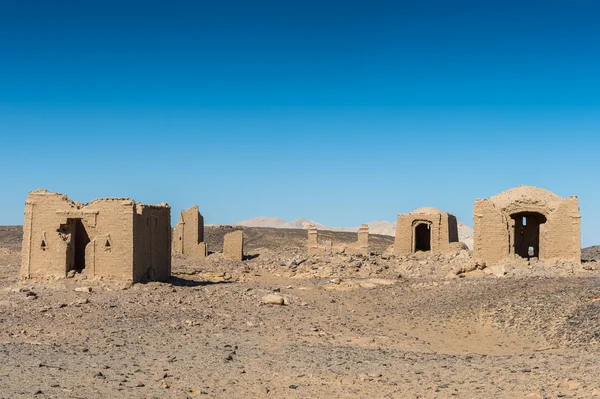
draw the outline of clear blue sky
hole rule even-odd
[[[421,206],[434,206],[455,214],[462,221],[472,225],[473,201],[521,184],[541,186],[563,196],[576,195],[581,199],[583,245],[600,244],[600,188],[598,184],[600,131],[600,6],[594,1],[351,1],[106,1],[1,1],[0,5],[0,224],[21,224],[25,197],[30,190],[42,188],[65,193],[83,203],[97,197],[124,196],[148,203],[169,202],[175,219],[179,210],[198,203],[208,223],[231,223],[257,216],[308,217],[328,225],[355,225],[375,219],[395,220],[396,215]]]

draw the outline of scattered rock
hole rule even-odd
[[[359,286],[366,289],[372,289],[377,287],[377,285],[372,282],[363,282],[359,283]]]
[[[90,287],[76,287],[75,290],[77,292],[83,292],[90,293],[92,292],[92,288]]]
[[[493,265],[495,266],[488,267],[484,269],[484,273],[493,275],[497,277],[501,277],[505,275],[506,273],[505,266],[503,265]]]
[[[261,298],[261,302],[264,304],[279,305],[284,305],[286,301],[284,297],[276,294],[267,294]]]
[[[36,293],[32,291],[27,291],[26,294],[25,294],[28,299],[37,299],[37,297],[38,297]]]

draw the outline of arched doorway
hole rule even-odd
[[[414,227],[414,252],[421,251],[431,251],[431,228],[429,223],[422,222],[418,224]]]
[[[527,259],[535,257],[539,258],[540,252],[540,225],[546,222],[546,217],[542,214],[535,212],[522,212],[511,215],[511,217],[514,221],[513,241],[514,243],[514,253],[519,256]]]

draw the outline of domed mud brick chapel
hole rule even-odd
[[[435,208],[426,207],[424,208],[419,208],[407,214],[402,214],[398,215],[396,228],[396,233],[394,245],[394,253],[401,255],[419,252],[443,253],[457,250],[460,246],[458,239],[458,229],[457,220],[455,216]]]
[[[538,259],[542,261],[567,261],[579,263],[581,259],[580,224],[580,215],[577,197],[563,198],[547,190],[530,186],[520,186],[486,199],[476,199],[474,207],[474,257],[476,261],[491,264],[510,258]]]

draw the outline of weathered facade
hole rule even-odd
[[[153,206],[141,204],[127,198],[113,198],[99,199],[83,204],[71,200],[65,195],[42,190],[30,192],[26,201],[23,235],[21,278],[65,277],[72,270],[94,277],[132,281],[165,280],[169,278],[171,271],[171,241],[170,208],[166,203]]]
[[[474,207],[474,257],[476,261],[488,264],[492,264],[507,258],[537,258],[543,261],[570,261],[579,263],[581,259],[580,224],[580,215],[577,197],[563,198],[547,190],[530,186],[520,186],[486,199],[476,199]]]
[[[436,208],[424,207],[426,208],[419,208],[407,214],[400,214],[397,219],[396,232],[394,246],[394,253],[400,255],[413,253],[419,251],[438,253],[442,253],[454,251],[460,247],[458,240],[458,227],[456,217],[448,213],[443,212]]]
[[[204,241],[204,218],[199,212],[197,204],[187,210],[181,211],[179,220],[173,231],[173,240],[172,244],[173,252],[183,255],[192,257],[203,258],[207,256],[207,247]]]
[[[308,235],[307,248],[309,256],[314,255],[330,253],[343,253],[367,255],[369,251],[368,245],[369,241],[369,228],[367,224],[364,224],[360,226],[358,233],[358,242],[349,244],[341,243],[333,244],[332,240],[327,240],[321,243],[319,243],[317,228],[313,225],[308,226],[307,233]]]
[[[243,231],[237,230],[232,232],[225,234],[223,244],[223,254],[226,259],[241,261],[243,260]]]

